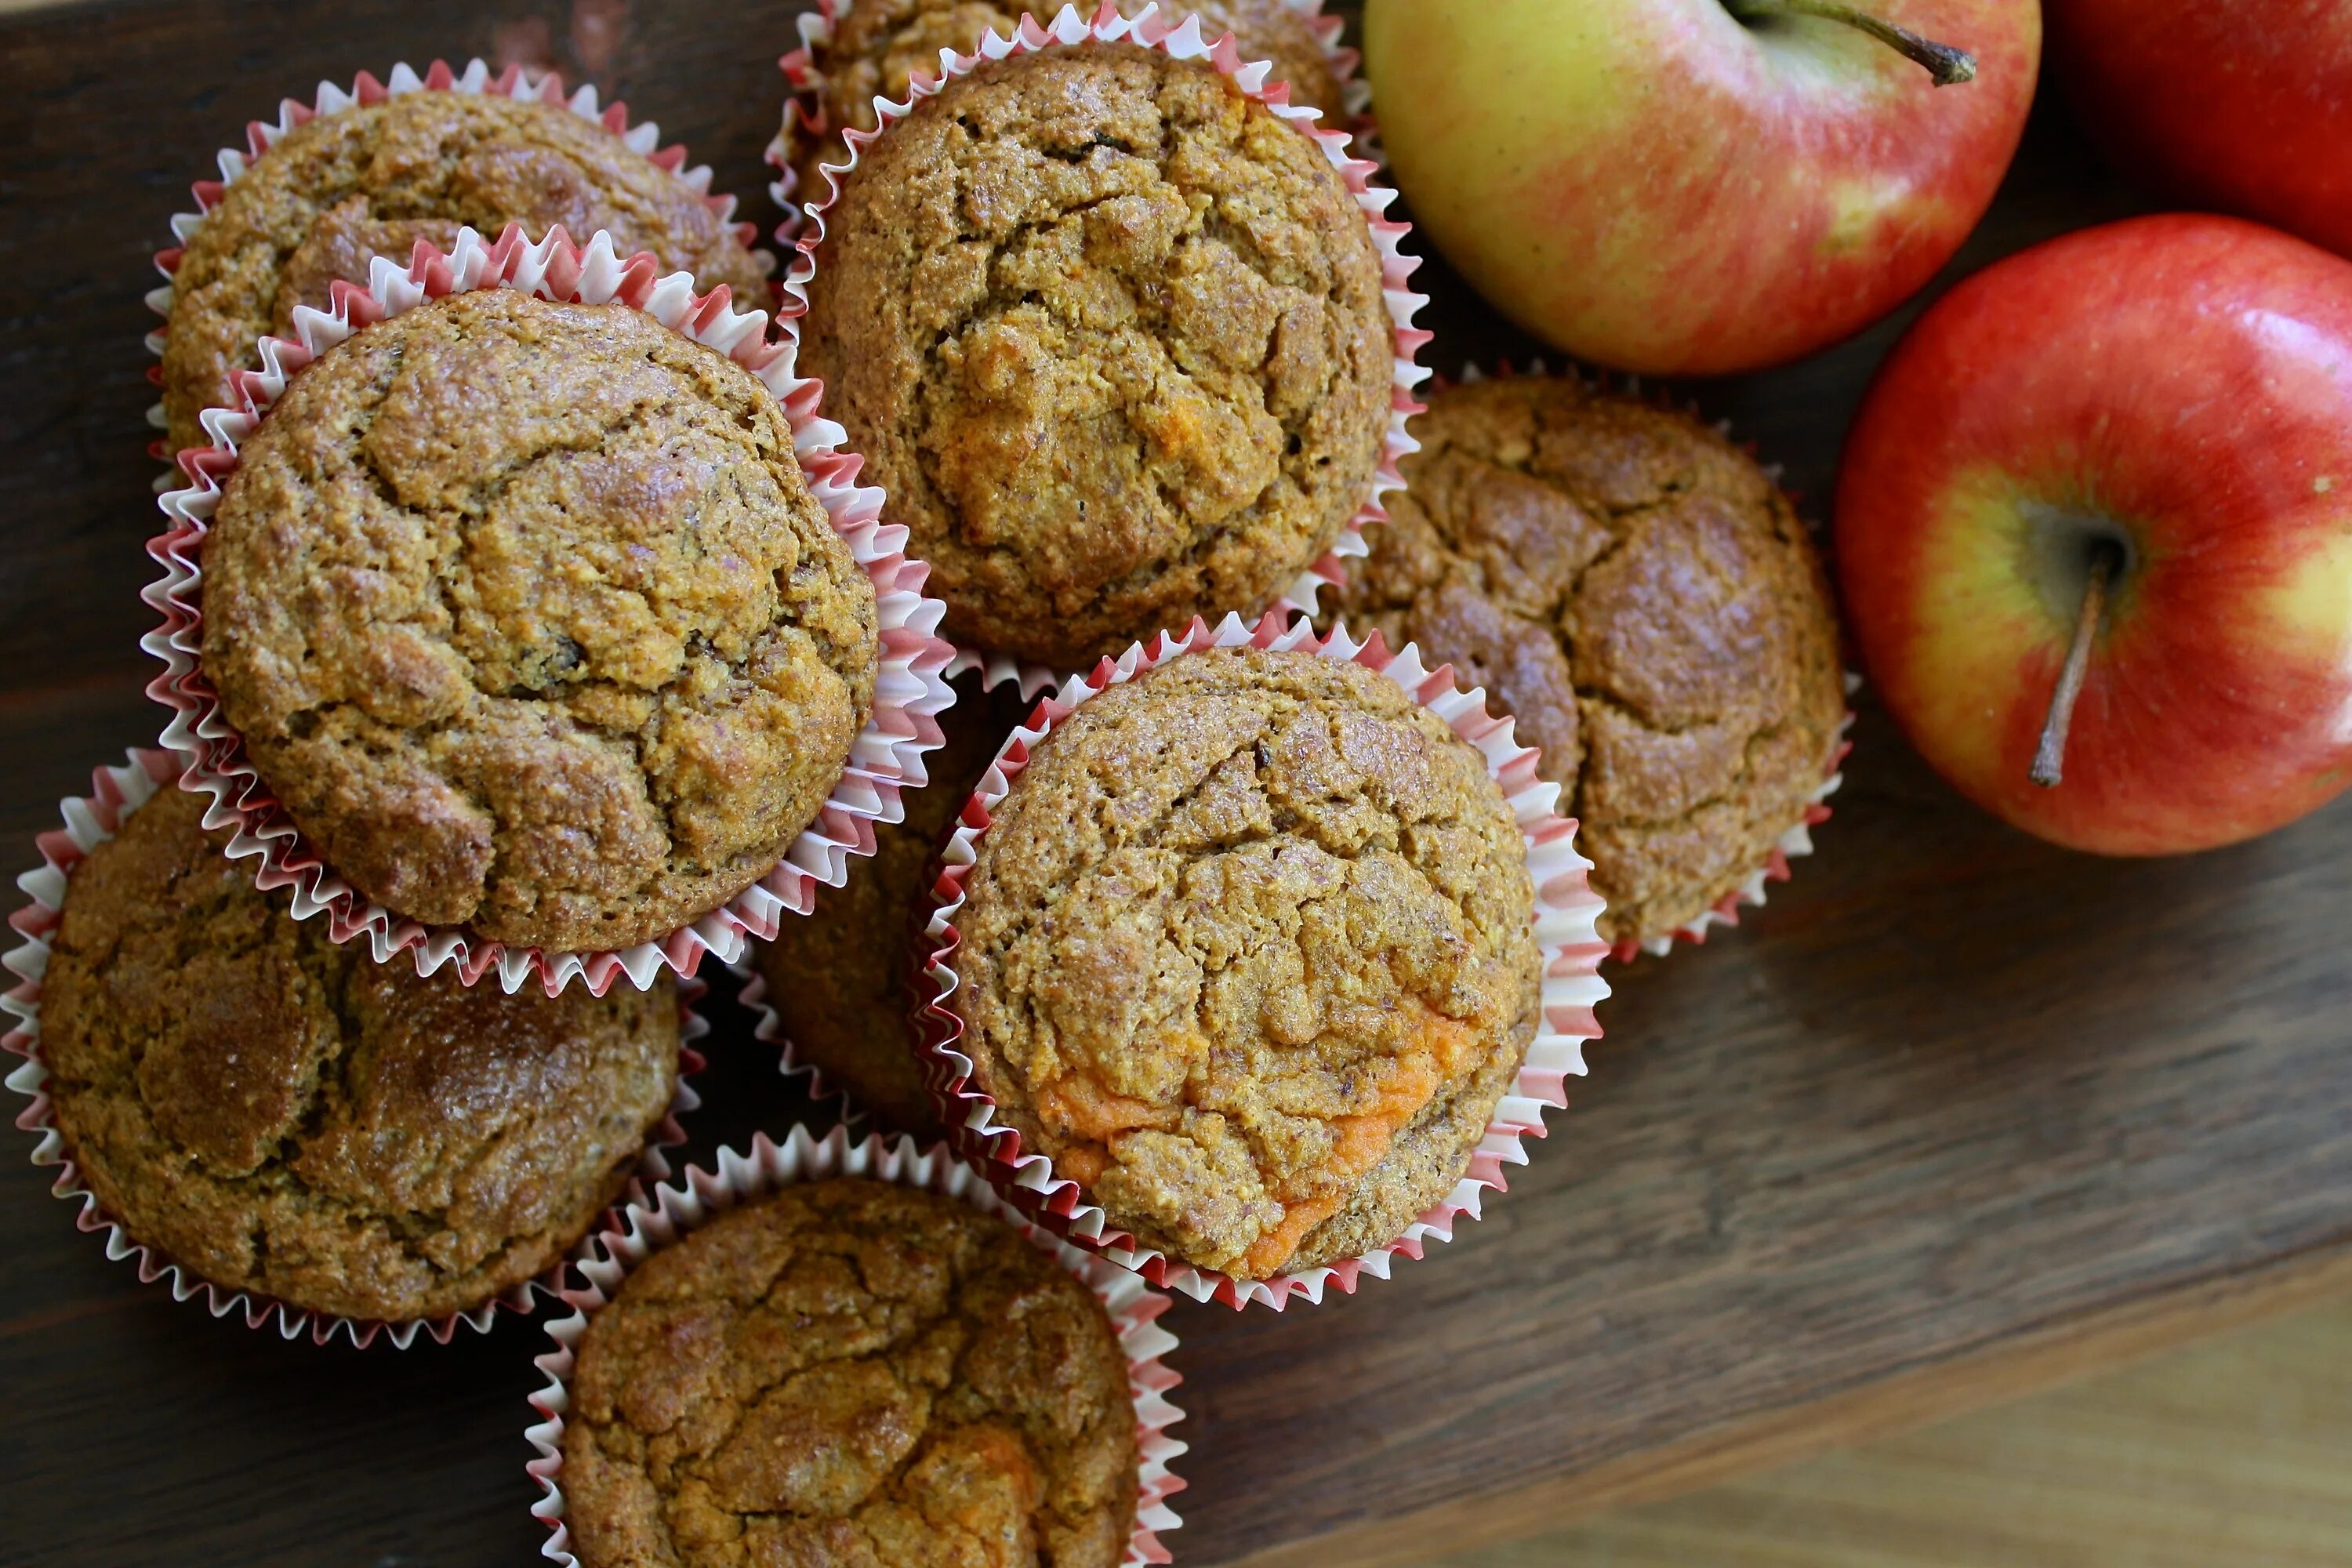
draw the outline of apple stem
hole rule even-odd
[[[1927,68],[1937,87],[1971,82],[1979,73],[1976,59],[1969,52],[1928,38],[1853,6],[1828,0],[1722,0],[1729,13],[1742,21],[1801,15],[1833,21],[1859,29]]]
[[[2111,577],[2119,562],[2119,552],[2111,544],[2101,544],[2095,552],[2069,650],[2049,709],[2029,775],[2032,783],[2047,789],[2063,782],[2063,765],[2073,714],[2082,689],[2094,643],[2104,614]]]

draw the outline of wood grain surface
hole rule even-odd
[[[1967,809],[1910,755],[1865,698],[1847,785],[1816,856],[1738,932],[1618,972],[1591,1076],[1482,1223],[1351,1300],[1279,1316],[1180,1306],[1185,1563],[1403,1563],[1849,1436],[1918,1421],[2352,1283],[2352,809],[2341,805],[2261,843],[2191,860],[2113,864],[2047,849]],[[759,151],[772,131],[793,4],[114,1],[0,17],[0,820],[20,869],[60,795],[159,727],[141,692],[152,468],[144,457],[148,258],[216,149],[289,91],[438,53],[542,60],[588,74],[688,144],[765,220]],[[286,1344],[137,1285],[16,1158],[0,1165],[0,1564],[58,1565],[522,1563],[537,1547],[521,1432],[541,1331],[526,1321],[408,1354]],[[1819,511],[1851,409],[1906,315],[1794,369],[1688,390],[1776,461]],[[2048,103],[1996,211],[1949,276],[2036,239],[2134,206]],[[801,1110],[723,995],[697,1149],[787,1125]],[[1431,363],[1449,372],[1530,350],[1433,264]]]
[[[2337,1302],[1987,1411],[1503,1546],[1453,1556],[1428,1568],[2339,1568],[2352,1561],[2352,1304]]]

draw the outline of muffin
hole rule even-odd
[[[366,287],[370,258],[381,253],[404,265],[419,238],[448,248],[461,225],[491,237],[518,222],[535,238],[560,223],[583,245],[598,229],[609,230],[621,255],[651,250],[668,270],[691,270],[702,290],[728,285],[740,309],[767,308],[771,298],[762,263],[696,189],[604,127],[561,105],[493,95],[425,89],[318,116],[291,130],[249,163],[191,234],[175,272],[163,359],[163,401],[172,451],[205,444],[199,412],[235,405],[231,374],[257,365],[257,341],[268,332],[289,336],[296,305],[328,306],[330,284],[339,278]]]
[[[790,1041],[795,1064],[812,1068],[900,1131],[935,1130],[938,1119],[919,1068],[909,1021],[916,1003],[909,985],[914,937],[929,912],[929,877],[939,847],[1003,742],[1029,708],[1010,686],[982,693],[968,677],[954,706],[940,716],[945,744],[928,759],[929,784],[907,794],[904,823],[876,825],[876,856],[842,888],[819,889],[812,915],[782,923],[773,942],[762,945],[756,962],[766,982],[766,1001]]]
[[[1804,820],[1835,760],[1845,704],[1833,609],[1821,563],[1801,521],[1774,482],[1727,438],[1680,413],[1592,391],[1571,380],[1530,377],[1482,382],[1438,391],[1412,427],[1423,447],[1403,467],[1409,489],[1388,499],[1389,521],[1368,531],[1373,549],[1325,612],[1360,635],[1377,626],[1395,647],[1411,641],[1516,720],[1518,741],[1540,748],[1539,773],[1562,787],[1560,812],[1577,818],[1593,887],[1607,901],[1600,932],[1619,945],[1665,936],[1717,903],[1766,864],[1780,838]]]
[[[262,781],[328,866],[398,916],[552,952],[620,949],[660,936],[717,907],[772,869],[826,800],[870,711],[877,673],[876,593],[803,479],[784,414],[765,384],[730,360],[624,306],[551,303],[504,288],[436,300],[359,331],[298,374],[244,445],[203,543],[202,667]]]
[[[1378,246],[1345,180],[1315,142],[1207,64],[1124,43],[1058,47],[988,64],[950,83],[869,147],[826,224],[803,324],[802,370],[824,381],[827,414],[842,423],[931,573],[951,639],[1061,669],[1077,668],[1195,616],[1260,611],[1331,545],[1370,496],[1386,437],[1395,349]]]
[[[582,1568],[732,1568],[738,1564],[1039,1564],[1060,1568],[1115,1568],[1135,1521],[1139,1458],[1125,1359],[1101,1302],[1056,1262],[1001,1221],[932,1193],[850,1177],[798,1184],[727,1213],[644,1260],[590,1320],[577,1349],[562,1447],[564,1517]]]
[[[331,943],[319,921],[298,922],[260,891],[203,830],[200,798],[165,787],[72,872],[41,990],[39,1025],[54,1124],[82,1183],[129,1236],[218,1286],[352,1320],[402,1321],[469,1311],[552,1267],[622,1192],[676,1093],[680,1037],[676,990],[505,994],[371,961],[363,950]]]
[[[785,117],[786,156],[795,172],[796,199],[814,204],[829,190],[819,165],[846,161],[845,130],[875,130],[874,98],[905,102],[915,75],[936,76],[940,49],[974,54],[986,34],[1013,38],[1026,7],[987,0],[846,0],[827,35],[809,45],[807,68],[816,82],[810,105],[826,129],[822,138],[811,135],[791,112]],[[1200,0],[1189,5],[1165,4],[1159,7],[1163,17],[1197,14],[1204,40],[1233,33],[1244,60],[1272,62],[1267,82],[1288,82],[1291,104],[1318,110],[1323,126],[1345,126],[1343,87],[1307,14],[1282,0]],[[1118,12],[1131,20],[1144,10],[1145,0],[1118,0]]]
[[[1088,700],[1045,736],[980,836],[955,927],[957,986],[947,1001],[965,1027],[958,1044],[1001,1121],[1140,1242],[1198,1267],[1253,1280],[1360,1254],[1391,1242],[1459,1180],[1538,1027],[1542,971],[1525,847],[1512,813],[1480,752],[1377,672],[1303,652],[1212,649],[1181,657]]]

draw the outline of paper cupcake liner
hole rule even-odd
[[[1138,1429],[1139,1459],[1138,1508],[1122,1565],[1165,1564],[1172,1560],[1158,1536],[1181,1523],[1167,1500],[1186,1485],[1169,1468],[1188,1447],[1166,1433],[1182,1415],[1167,1395],[1181,1379],[1161,1361],[1178,1342],[1157,1321],[1171,1303],[1130,1273],[1108,1266],[1034,1226],[999,1200],[983,1179],[939,1144],[922,1147],[910,1138],[853,1140],[840,1128],[820,1140],[795,1127],[781,1144],[759,1134],[747,1154],[722,1148],[712,1170],[690,1166],[680,1182],[662,1185],[584,1246],[575,1268],[583,1283],[564,1294],[573,1314],[548,1325],[556,1348],[535,1359],[548,1384],[529,1401],[541,1417],[525,1435],[540,1456],[526,1468],[545,1493],[531,1510],[552,1532],[541,1555],[569,1568],[580,1568],[569,1539],[562,1486],[562,1440],[576,1351],[592,1314],[613,1298],[627,1275],[648,1257],[727,1211],[796,1184],[839,1176],[857,1176],[925,1190],[963,1203],[1010,1223],[1033,1243],[1047,1250],[1103,1302],[1126,1356]]]
[[[733,221],[738,201],[733,195],[711,193],[711,170],[706,165],[687,166],[688,152],[682,144],[661,145],[656,122],[630,123],[625,101],[601,107],[596,88],[585,84],[567,95],[560,74],[534,72],[512,64],[495,74],[481,58],[470,59],[460,71],[436,58],[421,76],[405,62],[395,65],[383,81],[362,70],[348,89],[321,80],[311,100],[281,100],[276,121],[248,121],[245,151],[226,147],[216,154],[220,179],[196,182],[191,188],[197,210],[173,215],[171,223],[176,244],[154,254],[154,266],[167,281],[146,295],[146,303],[165,323],[145,336],[147,350],[160,361],[169,327],[175,276],[190,239],[232,184],[277,141],[311,119],[356,106],[372,106],[414,91],[438,91],[496,96],[562,106],[615,134],[627,146],[686,183],[769,272],[773,269],[773,254],[757,247],[758,225]],[[161,436],[150,447],[151,455],[168,464],[173,458]],[[160,431],[167,423],[160,401],[148,411],[149,423]],[[149,368],[150,380],[161,385],[161,365]]]
[[[833,40],[841,13],[856,0],[816,0],[815,5],[796,17],[802,44],[778,61],[788,86],[779,132],[766,150],[765,159],[779,176],[770,186],[771,195],[786,215],[774,237],[789,247],[796,242],[804,216],[796,189],[800,174],[792,157],[795,140],[803,137],[821,142],[832,131],[821,103],[825,77],[815,62],[816,50]],[[1315,36],[1341,93],[1348,130],[1360,147],[1365,147],[1373,128],[1369,116],[1370,89],[1360,74],[1360,52],[1344,43],[1345,19],[1324,12],[1325,0],[1281,0],[1285,7],[1299,15]],[[1167,16],[1188,16],[1190,12],[1181,0],[1171,0],[1161,8]],[[1288,83],[1276,84],[1287,101]]]
[[[338,282],[331,312],[297,309],[298,341],[263,338],[260,369],[237,374],[242,409],[210,409],[202,416],[211,444],[179,455],[188,484],[161,498],[170,529],[148,546],[164,574],[142,594],[164,622],[141,643],[167,667],[147,690],[173,713],[162,739],[184,762],[184,784],[213,795],[206,826],[237,830],[228,853],[255,859],[257,886],[293,888],[296,919],[324,913],[333,942],[367,938],[379,963],[406,949],[425,974],[451,963],[467,985],[492,972],[510,993],[535,974],[552,994],[576,977],[599,995],[621,974],[641,989],[665,966],[690,975],[706,949],[729,963],[740,955],[745,935],[772,936],[784,912],[806,913],[816,884],[842,885],[849,857],[875,852],[874,823],[902,820],[901,791],[928,782],[922,754],[941,743],[936,716],[954,700],[943,673],[954,650],[935,634],[945,606],[921,594],[929,566],[906,555],[907,530],[881,522],[882,492],[855,482],[860,459],[841,450],[843,428],[818,415],[819,386],[794,375],[790,347],[766,338],[762,314],[733,312],[720,292],[697,296],[687,272],[660,276],[649,253],[621,259],[603,231],[583,247],[558,227],[534,245],[513,225],[493,244],[465,229],[449,254],[421,242],[406,269],[378,257],[367,292]],[[202,543],[243,441],[304,365],[364,326],[452,293],[509,287],[547,299],[625,304],[733,359],[770,386],[784,409],[810,489],[871,583],[877,600],[880,658],[873,710],[824,805],[772,872],[724,904],[660,939],[623,950],[547,953],[419,924],[370,900],[327,868],[268,792],[202,668]]]
[[[1431,671],[1412,645],[1391,653],[1378,633],[1360,643],[1341,626],[1319,636],[1307,622],[1270,613],[1253,626],[1232,615],[1213,629],[1198,619],[1178,638],[1161,635],[1069,680],[1008,739],[949,838],[920,954],[919,1025],[926,1055],[925,1074],[953,1142],[1023,1213],[1075,1243],[1197,1300],[1283,1308],[1295,1296],[1319,1305],[1328,1285],[1351,1294],[1361,1274],[1386,1279],[1397,1257],[1419,1258],[1428,1240],[1450,1241],[1458,1217],[1478,1218],[1485,1192],[1507,1190],[1503,1166],[1526,1163],[1523,1138],[1544,1136],[1543,1111],[1566,1107],[1566,1078],[1584,1075],[1581,1044],[1601,1036],[1593,1010],[1610,990],[1597,972],[1608,948],[1595,930],[1603,905],[1585,880],[1591,865],[1574,847],[1575,823],[1557,815],[1558,786],[1537,777],[1535,750],[1516,743],[1512,721],[1489,715],[1482,689],[1459,689],[1448,665]],[[1198,650],[1241,647],[1301,651],[1380,671],[1482,752],[1521,830],[1535,894],[1535,926],[1543,956],[1542,1020],[1512,1089],[1501,1099],[1463,1177],[1449,1194],[1385,1247],[1339,1262],[1247,1281],[1178,1260],[1117,1229],[1073,1181],[1056,1175],[1048,1156],[1023,1151],[1019,1131],[995,1120],[996,1102],[976,1084],[974,1063],[959,1048],[964,1024],[946,1004],[960,982],[953,963],[961,938],[955,926],[982,836],[1037,745],[1064,718],[1101,691]]]
[[[446,1344],[460,1325],[487,1331],[499,1310],[528,1313],[539,1294],[560,1295],[565,1282],[565,1260],[470,1311],[401,1321],[359,1320],[313,1311],[257,1292],[218,1285],[199,1276],[160,1249],[137,1242],[84,1185],[55,1124],[41,1041],[41,991],[73,869],[159,791],[170,789],[180,770],[176,759],[163,752],[133,748],[125,765],[96,769],[90,794],[61,802],[63,826],[38,836],[43,865],[17,879],[28,902],[9,918],[19,940],[0,960],[17,981],[0,999],[0,1009],[15,1020],[0,1041],[0,1050],[25,1058],[5,1083],[28,1101],[15,1125],[38,1136],[31,1162],[37,1167],[58,1167],[53,1195],[81,1202],[76,1223],[85,1232],[105,1232],[108,1258],[134,1262],[141,1283],[167,1282],[175,1301],[201,1296],[215,1319],[240,1310],[248,1327],[258,1330],[275,1316],[280,1335],[290,1341],[307,1331],[321,1346],[341,1333],[363,1349],[381,1333],[402,1350],[410,1347],[420,1331]],[[701,1103],[688,1079],[706,1064],[692,1043],[708,1036],[708,1025],[694,1005],[708,989],[696,980],[680,982],[680,1077],[670,1109],[651,1134],[621,1202],[633,1202],[671,1173],[667,1153],[687,1141],[679,1118]]]
[[[1312,616],[1321,589],[1345,581],[1345,559],[1365,554],[1364,525],[1386,519],[1383,496],[1404,486],[1398,464],[1419,447],[1406,425],[1421,409],[1413,392],[1430,374],[1414,358],[1432,335],[1412,323],[1427,299],[1407,286],[1420,261],[1401,249],[1411,226],[1385,216],[1396,194],[1370,183],[1378,166],[1355,153],[1347,131],[1318,126],[1315,110],[1289,105],[1286,83],[1266,88],[1269,62],[1244,62],[1231,35],[1205,43],[1197,16],[1186,13],[1176,26],[1154,4],[1130,23],[1105,3],[1089,21],[1071,4],[1046,24],[1025,14],[1014,38],[990,34],[973,54],[940,50],[939,74],[919,79],[904,102],[877,99],[878,129],[845,131],[847,163],[822,165],[830,186],[805,208],[795,237],[778,236],[793,247],[782,278],[780,325],[796,344],[828,213],[864,150],[951,80],[969,75],[984,63],[1086,41],[1130,43],[1211,64],[1244,92],[1312,138],[1341,176],[1366,219],[1381,258],[1384,299],[1394,331],[1390,414],[1381,455],[1367,498],[1329,549],[1305,569],[1272,607]],[[1058,684],[1069,672],[977,649],[960,649],[951,674],[981,669],[989,687],[1017,679],[1025,696]]]
[[[1612,961],[1624,963],[1644,954],[1662,957],[1682,943],[1703,944],[1713,927],[1737,927],[1741,910],[1764,906],[1769,884],[1791,879],[1791,861],[1813,853],[1811,832],[1833,815],[1826,801],[1843,785],[1842,765],[1853,748],[1849,737],[1855,717],[1849,705],[1840,722],[1838,734],[1822,783],[1809,795],[1801,817],[1775,842],[1761,863],[1708,909],[1665,933],[1644,938],[1622,938],[1611,948]],[[1754,443],[1738,440],[1727,419],[1708,422],[1695,405],[1681,402],[1662,392],[1643,389],[1639,377],[1587,376],[1573,367],[1555,373],[1539,358],[1531,360],[1523,373],[1509,361],[1499,362],[1491,373],[1475,364],[1465,365],[1458,380],[1463,384],[1527,376],[1568,378],[1600,392],[1634,398],[1666,411],[1707,422],[1717,433],[1739,445],[1777,487],[1783,478],[1780,464],[1764,462]],[[1862,684],[1861,677],[1849,668],[1842,673],[1846,697],[1850,700]],[[1432,384],[1437,390],[1454,383],[1440,375]],[[1799,498],[1785,489],[1794,510]]]

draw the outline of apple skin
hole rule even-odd
[[[1978,80],[1937,89],[1922,68],[1848,26],[1805,17],[1750,28],[1711,0],[1368,0],[1363,54],[1386,153],[1413,219],[1475,289],[1522,325],[1578,357],[1636,373],[1688,375],[1736,373],[1796,359],[1874,322],[1929,280],[1980,219],[2012,158],[2034,93],[2042,35],[2037,0],[1864,0],[1864,10],[1978,55]]]
[[[2053,66],[2077,106],[2085,128],[2121,169],[2179,201],[2254,217],[2352,257],[2352,5],[2341,0],[2278,0],[2261,5],[2217,4],[2215,0],[2046,0]]]
[[[2352,263],[2271,229],[2231,218],[2172,214],[2104,226],[2049,241],[1978,273],[1928,310],[1882,367],[1846,443],[1835,500],[1835,550],[1849,628],[1883,702],[1927,759],[1969,797],[2021,828],[2074,848],[2124,856],[2210,848],[2265,833],[2315,809],[2352,783]],[[2063,784],[2042,790],[2027,776],[2100,535],[2125,541],[2131,559],[2116,584],[2074,718]]]

